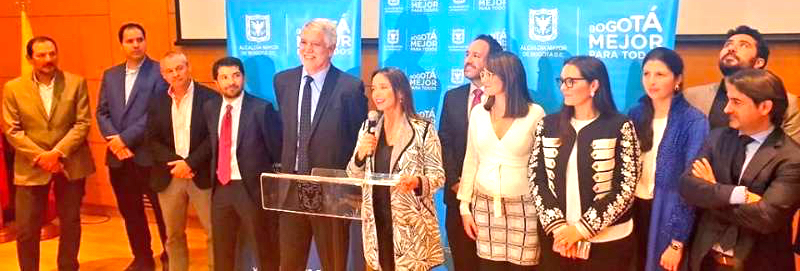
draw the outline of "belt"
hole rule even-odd
[[[712,257],[716,263],[720,265],[725,266],[733,267],[734,265],[734,257],[723,254],[712,249],[709,253],[708,256]]]

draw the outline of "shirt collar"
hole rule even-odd
[[[33,73],[32,76],[32,78],[35,84],[40,87],[43,86],[48,88],[52,88],[54,85],[55,77],[57,76],[53,76],[48,84],[46,84],[39,82],[38,78],[37,78],[35,73]]]
[[[767,138],[774,130],[775,129],[774,125],[769,125],[771,126],[767,129],[752,135],[750,135],[751,138],[760,145],[764,143],[764,142]],[[741,131],[739,131],[739,135],[742,135]]]
[[[185,100],[185,99],[193,94],[194,86],[193,80],[192,82],[190,79],[190,83],[182,99]],[[175,99],[173,87],[171,85],[170,88],[168,90],[168,94],[173,100]]]
[[[329,65],[325,68],[314,74],[308,74],[308,73],[304,67],[302,70],[302,74],[300,78],[304,80],[306,75],[308,75],[313,78],[315,84],[322,86],[326,77],[328,72],[330,69],[332,65],[328,64]]]
[[[243,89],[242,92],[239,96],[235,98],[231,101],[228,100],[223,97],[223,101],[222,106],[223,108],[227,106],[228,105],[232,105],[233,109],[240,108],[245,94]]]
[[[133,74],[137,74],[143,64],[144,64],[145,60],[142,60],[139,64],[135,69],[132,69],[128,68],[127,62],[126,60],[125,67],[125,74],[128,75]]]

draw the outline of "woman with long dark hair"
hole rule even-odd
[[[470,114],[466,151],[458,194],[463,224],[467,235],[476,241],[479,265],[475,270],[528,270],[539,262],[539,247],[536,227],[537,219],[532,197],[529,193],[527,178],[527,166],[533,141],[533,135],[536,123],[544,116],[544,110],[529,98],[524,67],[517,56],[509,52],[501,52],[489,55],[485,69],[480,73],[485,95],[490,96],[482,107],[476,107]]]
[[[529,176],[535,204],[541,224],[540,237],[542,248],[541,270],[624,270],[630,267],[634,244],[631,234],[633,227],[630,209],[634,198],[633,194],[640,170],[639,155],[640,150],[633,124],[626,116],[617,112],[612,96],[607,69],[600,59],[587,56],[577,56],[566,60],[558,80],[564,98],[564,105],[559,113],[546,116],[537,127],[534,145],[531,155]]]
[[[366,120],[359,132],[359,140],[347,169],[348,176],[362,177],[367,173],[387,173],[400,175],[400,181],[394,187],[365,185],[362,190],[362,227],[365,258],[369,267],[374,270],[390,271],[395,270],[428,270],[444,261],[436,212],[433,200],[433,193],[444,184],[444,171],[442,165],[440,141],[431,122],[418,116],[415,112],[409,81],[402,71],[389,66],[375,71],[372,76],[371,99],[382,114],[375,127],[371,130]]]
[[[642,151],[642,174],[635,191],[636,200],[634,206],[634,225],[637,247],[637,270],[672,270],[686,270],[684,245],[691,234],[694,218],[694,209],[681,198],[678,190],[681,175],[691,164],[694,158],[699,152],[708,133],[708,122],[703,113],[691,106],[681,94],[683,78],[683,61],[675,51],[660,47],[650,51],[643,60],[642,81],[646,94],[640,100],[640,104],[630,110],[629,115],[634,122]]]

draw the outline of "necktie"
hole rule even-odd
[[[746,146],[755,140],[748,135],[740,135],[737,139],[736,151],[734,154],[734,159],[731,168],[732,182],[741,183],[740,176],[746,156]],[[719,240],[720,247],[726,251],[734,248],[738,238],[738,226],[734,225],[728,225]]]
[[[711,129],[728,126],[729,119],[728,115],[724,113],[724,109],[728,101],[726,88],[724,82],[722,82],[716,93],[712,104],[709,113],[708,118]]]
[[[312,124],[311,108],[312,90],[311,85],[314,81],[311,76],[306,75],[302,96],[301,105],[301,113],[299,117],[298,146],[297,151],[297,174],[309,174],[311,170],[309,163],[308,147],[311,134]],[[305,211],[318,211],[321,207],[321,188],[319,184],[307,182],[299,182],[299,190],[298,196],[301,209]]]
[[[219,135],[218,150],[217,172],[216,172],[219,182],[223,185],[230,183],[231,173],[231,155],[232,141],[231,137],[232,131],[232,119],[231,115],[232,105],[226,105],[226,111],[223,117]]]
[[[481,98],[483,91],[479,88],[478,88],[473,91],[474,97],[471,103],[471,109],[480,104],[481,102]]]

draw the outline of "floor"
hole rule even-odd
[[[82,235],[81,246],[79,255],[80,269],[88,271],[119,271],[124,269],[132,259],[122,219],[117,216],[106,217],[100,216],[82,215]],[[205,237],[203,229],[196,223],[189,223],[187,230],[187,237],[190,249],[190,270],[207,270],[207,259]],[[56,253],[59,239],[55,238],[41,242],[40,271],[57,271],[56,258]],[[0,243],[0,270],[19,270],[16,254],[16,242]],[[150,231],[153,237],[152,248],[156,256],[163,251],[154,221],[150,226]],[[161,270],[157,259],[157,270]]]

